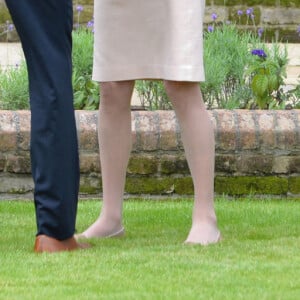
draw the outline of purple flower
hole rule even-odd
[[[81,5],[77,5],[76,10],[78,11],[76,12],[80,12],[79,13],[83,11],[83,6]]]
[[[252,15],[254,10],[252,9],[254,8],[250,8],[246,10],[246,14],[249,16]]]
[[[219,16],[215,13],[214,12],[211,16],[211,17],[213,20],[214,22],[218,17]]]
[[[238,10],[237,13],[238,16],[242,16],[243,15],[243,11],[242,10]]]
[[[264,29],[263,28],[259,28],[257,32],[259,37],[262,37],[262,35],[264,31]]]
[[[262,58],[266,58],[267,56],[264,50],[262,49],[253,49],[251,52],[252,55],[254,55],[258,56]]]
[[[88,29],[89,28],[92,28],[94,25],[94,20],[90,20],[87,24]]]
[[[14,30],[14,25],[12,24],[8,24],[7,29],[10,33],[12,31]]]
[[[209,25],[208,28],[208,32],[213,32],[214,31],[214,27],[211,25]]]

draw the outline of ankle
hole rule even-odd
[[[122,224],[122,216],[118,214],[110,213],[101,213],[98,219],[99,221],[100,219],[102,223],[103,222],[107,224]]]
[[[202,223],[202,224],[204,223],[216,225],[217,223],[217,218],[215,213],[214,212],[212,213],[207,213],[195,214],[193,215],[192,224],[194,225]]]

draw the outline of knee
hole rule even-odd
[[[164,81],[164,84],[167,95],[168,93],[169,98],[173,99],[175,98],[183,92],[185,88],[188,83],[187,82],[175,81],[171,81],[168,80]]]
[[[166,92],[173,106],[176,111],[180,110],[184,110],[186,109],[187,99],[189,96],[189,87],[190,83],[186,82],[172,81],[164,81],[164,84]]]
[[[121,94],[120,88],[117,82],[102,82],[104,83],[100,83],[100,97],[102,102],[106,102],[107,101],[111,102],[119,100],[118,99],[118,94]]]
[[[133,87],[134,84],[130,82],[104,82],[100,84],[100,106],[102,106],[102,108],[113,109],[119,109],[117,110],[127,109],[130,107],[130,103]]]
[[[191,107],[200,107],[198,106],[204,107],[201,93],[199,85],[199,83],[195,82],[189,82],[169,81],[164,81],[165,88],[168,95],[175,109],[176,110],[181,109],[185,110]]]
[[[175,81],[164,81],[164,85],[167,93],[170,99],[174,101],[176,101],[176,99],[181,99],[192,95],[197,97],[200,92],[200,88],[198,83],[196,82]]]

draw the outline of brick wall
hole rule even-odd
[[[216,146],[216,160],[215,189],[218,194],[240,195],[247,194],[284,195],[300,195],[300,110],[283,111],[237,110],[214,110],[209,112],[215,128]],[[182,147],[178,123],[173,111],[157,111],[153,112],[135,111],[132,114],[132,131],[133,149],[127,172],[126,192],[130,194],[172,194],[187,195],[193,193],[192,183]],[[33,186],[30,174],[29,143],[30,133],[30,111],[0,111],[0,193],[26,193],[31,192]],[[97,111],[76,111],[76,117],[80,151],[81,182],[80,187],[81,193],[92,194],[101,192],[101,177],[99,165],[97,134]]]
[[[246,29],[254,29],[252,22],[248,22],[245,14],[239,19],[237,17],[237,11],[243,9],[244,13],[246,9],[250,7],[254,8],[255,21],[256,27],[263,27],[265,30],[264,37],[269,41],[276,37],[283,41],[294,42],[300,42],[300,38],[296,31],[298,25],[300,25],[300,0],[234,0],[206,0],[206,10],[204,22],[207,24],[211,23],[211,13],[217,13],[218,17],[217,21],[224,21],[228,20],[239,23],[241,28]],[[77,23],[77,17],[76,6],[79,4],[85,8],[81,13],[80,18],[80,23],[86,23],[93,17],[93,0],[74,0],[74,23]],[[0,0],[0,24],[2,24],[9,19],[9,16],[3,0]],[[16,36],[12,34],[10,38],[15,40]],[[247,23],[251,23],[250,27]],[[2,36],[2,40],[6,39]]]

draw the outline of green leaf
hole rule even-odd
[[[258,74],[253,77],[251,86],[254,94],[258,96],[259,97],[263,97],[267,95],[268,91],[268,80],[267,76],[259,74]]]
[[[265,109],[267,108],[268,98],[266,97],[258,97],[256,98],[256,102],[258,105],[259,109]]]
[[[270,94],[273,91],[278,89],[279,88],[279,84],[278,77],[275,75],[271,75],[270,77],[269,75],[268,84],[268,88]]]

